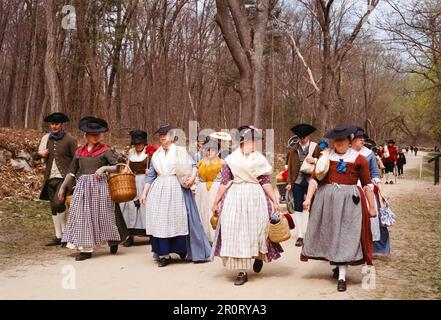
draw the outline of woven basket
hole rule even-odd
[[[115,174],[111,174],[108,180],[110,192],[111,197],[113,201],[118,203],[127,202],[132,200],[136,197],[137,193],[136,187],[135,176],[128,165],[120,163],[122,164],[117,164],[117,166],[122,166],[126,167],[128,172],[124,172]]]
[[[269,233],[268,235],[271,242],[275,243],[279,243],[287,240],[291,237],[289,225],[287,219],[282,214],[280,218],[280,221],[276,224],[269,223]]]

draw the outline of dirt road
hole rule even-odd
[[[174,263],[164,268],[158,268],[151,256],[151,247],[145,244],[127,248],[121,247],[116,256],[111,256],[105,246],[92,259],[81,262],[75,262],[72,253],[67,249],[59,249],[59,258],[44,262],[34,261],[30,264],[12,268],[0,273],[0,299],[7,299],[354,299],[374,297],[374,291],[362,289],[362,267],[350,267],[347,275],[348,291],[340,294],[336,290],[336,281],[331,278],[331,266],[326,262],[311,261],[307,263],[299,261],[300,249],[294,246],[295,236],[283,245],[285,252],[278,261],[265,265],[260,274],[249,273],[249,282],[239,288],[233,285],[235,273],[227,271],[222,265],[220,259],[216,258],[214,262],[202,264],[195,264],[184,262]],[[412,192],[412,187],[418,187],[418,182],[414,185],[400,183],[386,187],[387,192],[391,196],[406,185],[406,192]],[[407,168],[416,167],[419,163],[419,158],[409,157]]]

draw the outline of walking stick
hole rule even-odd
[[[398,169],[397,165],[394,165],[394,181],[395,185],[397,183]]]

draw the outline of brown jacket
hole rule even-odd
[[[288,171],[288,181],[287,179],[288,184],[294,184],[299,174],[301,165],[299,160],[299,156],[298,152],[299,144],[297,143],[292,147],[288,153],[287,157]],[[315,158],[318,159],[321,151],[319,146],[318,143],[312,155],[314,159]]]
[[[77,141],[73,137],[66,133],[63,138],[57,141],[53,139],[49,138],[47,143],[47,147],[49,151],[47,159],[45,172],[44,177],[43,188],[40,197],[41,200],[48,200],[47,188],[46,183],[49,179],[53,162],[56,161],[57,167],[64,178],[69,171],[70,166],[75,154],[77,147]]]

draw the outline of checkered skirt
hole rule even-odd
[[[114,204],[110,197],[108,183],[106,177],[97,178],[93,175],[82,175],[78,180],[72,199],[68,219],[63,236],[63,242],[68,242],[70,248],[92,248],[101,244],[107,241],[121,241],[116,222],[114,208]]]

